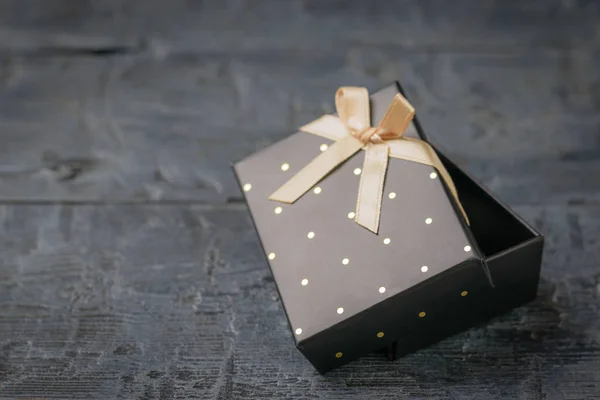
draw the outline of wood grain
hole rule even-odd
[[[385,0],[374,0],[367,3],[359,0],[341,1],[298,0],[282,1],[205,0],[200,1],[172,0],[168,2],[153,0],[107,0],[100,2],[89,0],[57,0],[49,4],[44,0],[3,0],[0,5],[0,22],[2,29],[0,48],[34,51],[59,49],[85,51],[92,47],[99,49],[131,49],[148,48],[158,53],[175,51],[198,52],[259,52],[286,49],[317,51],[328,51],[335,48],[349,46],[377,47],[387,45],[434,50],[503,51],[526,50],[533,46],[558,49],[578,45],[598,44],[597,21],[600,11],[597,2],[586,0],[553,0],[524,2],[496,0],[455,0],[451,7],[443,0],[389,2]]]
[[[346,55],[323,55],[316,51],[311,57],[289,53],[277,53],[264,57],[242,56],[175,55],[159,60],[148,55],[101,57],[4,57],[4,89],[0,93],[0,123],[4,144],[0,149],[0,199],[16,201],[184,201],[223,202],[242,198],[230,170],[231,163],[293,132],[297,127],[333,109],[333,94],[337,86],[350,82],[378,88],[401,76],[429,136],[477,177],[513,204],[584,202],[599,203],[600,185],[587,177],[600,172],[600,148],[597,88],[600,83],[600,54],[568,57],[557,54],[432,54],[417,52],[401,53],[370,50]],[[578,66],[562,67],[566,60]],[[371,72],[375,62],[379,69]]]
[[[77,205],[53,206],[17,205],[0,207],[1,245],[0,266],[1,398],[23,396],[49,398],[319,398],[389,398],[397,395],[424,398],[563,398],[578,398],[597,392],[600,349],[598,345],[600,276],[597,265],[600,254],[596,239],[600,231],[600,208],[524,206],[516,209],[548,235],[539,299],[485,326],[471,330],[392,363],[377,354],[320,377],[294,347],[281,305],[246,210],[242,207],[139,205]]]
[[[375,399],[408,398],[441,399],[600,399],[600,267],[600,39],[598,2],[583,0],[512,1],[498,0],[320,1],[160,0],[0,0],[0,398],[113,399],[263,399],[272,398]],[[547,236],[539,299],[502,317],[392,363],[375,354],[324,376],[318,375],[295,348],[276,292],[229,164],[287,135],[299,126],[333,109],[333,93],[338,86],[352,84],[376,88],[400,78],[428,135],[469,172],[490,187]]]

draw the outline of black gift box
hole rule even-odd
[[[460,199],[468,204],[467,213],[473,220],[470,227],[463,218],[448,189],[433,167],[404,160],[390,158],[385,184],[380,227],[377,235],[353,223],[353,215],[364,152],[359,152],[331,173],[293,204],[283,204],[268,200],[269,195],[328,146],[331,141],[309,133],[299,132],[235,164],[234,168],[247,202],[280,295],[297,347],[321,373],[383,347],[391,350],[392,355],[406,353],[472,325],[481,319],[519,304],[535,295],[538,279],[541,238],[447,160],[443,159],[456,182]],[[400,86],[392,85],[371,95],[371,119],[377,125]],[[416,120],[404,135],[417,138],[422,136]],[[539,248],[529,249],[527,240],[540,242]],[[514,273],[515,264],[527,264]],[[524,242],[527,249],[514,249]],[[503,295],[498,295],[498,287],[503,287]],[[511,225],[508,216],[517,221]],[[497,224],[497,230],[487,224]]]
[[[385,349],[390,359],[394,359],[459,332],[535,299],[538,285],[544,240],[543,236],[488,191],[441,153],[439,153],[460,194],[461,203],[469,216],[471,230],[482,252],[493,283],[492,289],[479,294],[477,299],[469,295],[461,305],[467,308],[449,307],[442,323],[430,330],[422,330],[415,335],[403,334],[393,343]]]
[[[439,156],[451,176],[460,196],[461,203],[469,217],[471,231],[482,253],[493,283],[493,290],[487,292],[476,302],[469,304],[468,313],[457,312],[447,314],[445,323],[441,324],[435,330],[423,331],[416,335],[403,335],[385,349],[390,359],[394,359],[476,325],[535,299],[538,287],[542,257],[544,237],[486,188],[457,166],[437,148]],[[416,117],[413,123],[418,137],[425,138],[425,134]],[[401,85],[396,83],[398,90],[403,93]]]

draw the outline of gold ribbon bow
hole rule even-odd
[[[291,178],[272,194],[268,199],[286,203],[293,203],[320,181],[330,172],[361,149],[366,151],[359,187],[355,216],[355,222],[377,234],[379,225],[384,182],[388,163],[388,156],[432,166],[437,170],[449,189],[467,223],[468,219],[459,199],[452,179],[432,147],[422,140],[402,136],[408,127],[415,114],[414,108],[400,93],[396,94],[379,125],[375,127],[371,126],[369,96],[367,89],[359,87],[341,87],[336,94],[335,100],[338,117],[326,115],[304,126],[299,130],[337,141]]]

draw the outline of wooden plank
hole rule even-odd
[[[599,4],[587,1],[475,1],[411,0],[396,4],[388,1],[258,1],[117,0],[93,1],[4,0],[0,2],[0,360],[0,398],[213,398],[370,398],[595,398],[600,392],[599,295],[600,182],[600,142],[598,136],[600,101]],[[380,86],[401,78],[429,135],[471,172],[490,186],[547,236],[539,300],[495,320],[392,363],[374,354],[322,378],[293,347],[291,335],[256,238],[228,164],[286,135],[298,126],[332,109],[332,92],[342,84]]]
[[[570,204],[579,205],[592,204],[596,205],[600,204],[600,182],[596,179],[590,179],[600,172],[600,160],[593,159],[589,160],[573,161],[561,159],[559,160],[547,158],[520,160],[516,161],[510,160],[492,162],[477,158],[467,159],[460,157],[458,164],[469,172],[493,191],[500,196],[502,200],[513,206],[532,204],[544,205],[548,204],[563,205]]]
[[[241,199],[229,164],[289,134],[298,126],[332,110],[332,94],[338,86],[350,83],[376,88],[401,77],[429,136],[462,165],[515,204],[582,202],[598,202],[599,186],[590,178],[599,172],[600,150],[597,131],[600,102],[596,89],[600,83],[600,53],[542,53],[498,54],[398,52],[390,48],[346,54],[297,53],[291,52],[239,56],[199,55],[174,55],[161,59],[150,56],[78,57],[3,57],[0,72],[0,127],[3,141],[0,150],[0,199],[4,201],[186,201],[219,202]]]
[[[326,398],[330,399],[407,397],[430,398],[592,398],[600,391],[599,300],[600,278],[597,267],[600,251],[596,239],[600,233],[600,207],[516,207],[548,236],[539,299],[496,320],[391,363],[378,355],[369,356],[323,377],[318,375],[295,348],[280,303],[246,210],[238,206],[143,205],[71,206],[2,205],[0,213],[0,398],[207,398]]]
[[[583,45],[598,44],[597,21],[600,10],[595,2],[549,0],[523,2],[488,0],[473,1],[457,0],[449,8],[444,0],[413,0],[396,3],[383,0],[364,2],[360,0],[323,2],[315,0],[245,2],[240,0],[191,2],[184,0],[133,0],[79,1],[5,0],[0,3],[0,50],[34,52],[53,50],[92,52],[148,50],[159,53],[177,51],[200,51],[235,52],[291,49],[328,51],[335,48],[390,45],[408,48],[425,47],[434,50],[446,49],[511,51],[532,46],[560,49]]]

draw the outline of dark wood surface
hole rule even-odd
[[[422,398],[427,399],[600,399],[600,3],[582,0],[517,1],[495,0],[329,1],[39,0],[0,0],[0,398],[153,399],[301,398],[342,399]],[[547,236],[539,298],[528,306],[392,363],[375,354],[324,376],[319,376],[295,348],[275,289],[229,164],[291,133],[295,127],[332,110],[334,90],[341,85],[382,86],[396,79],[402,80],[427,132],[460,165],[491,188]]]

